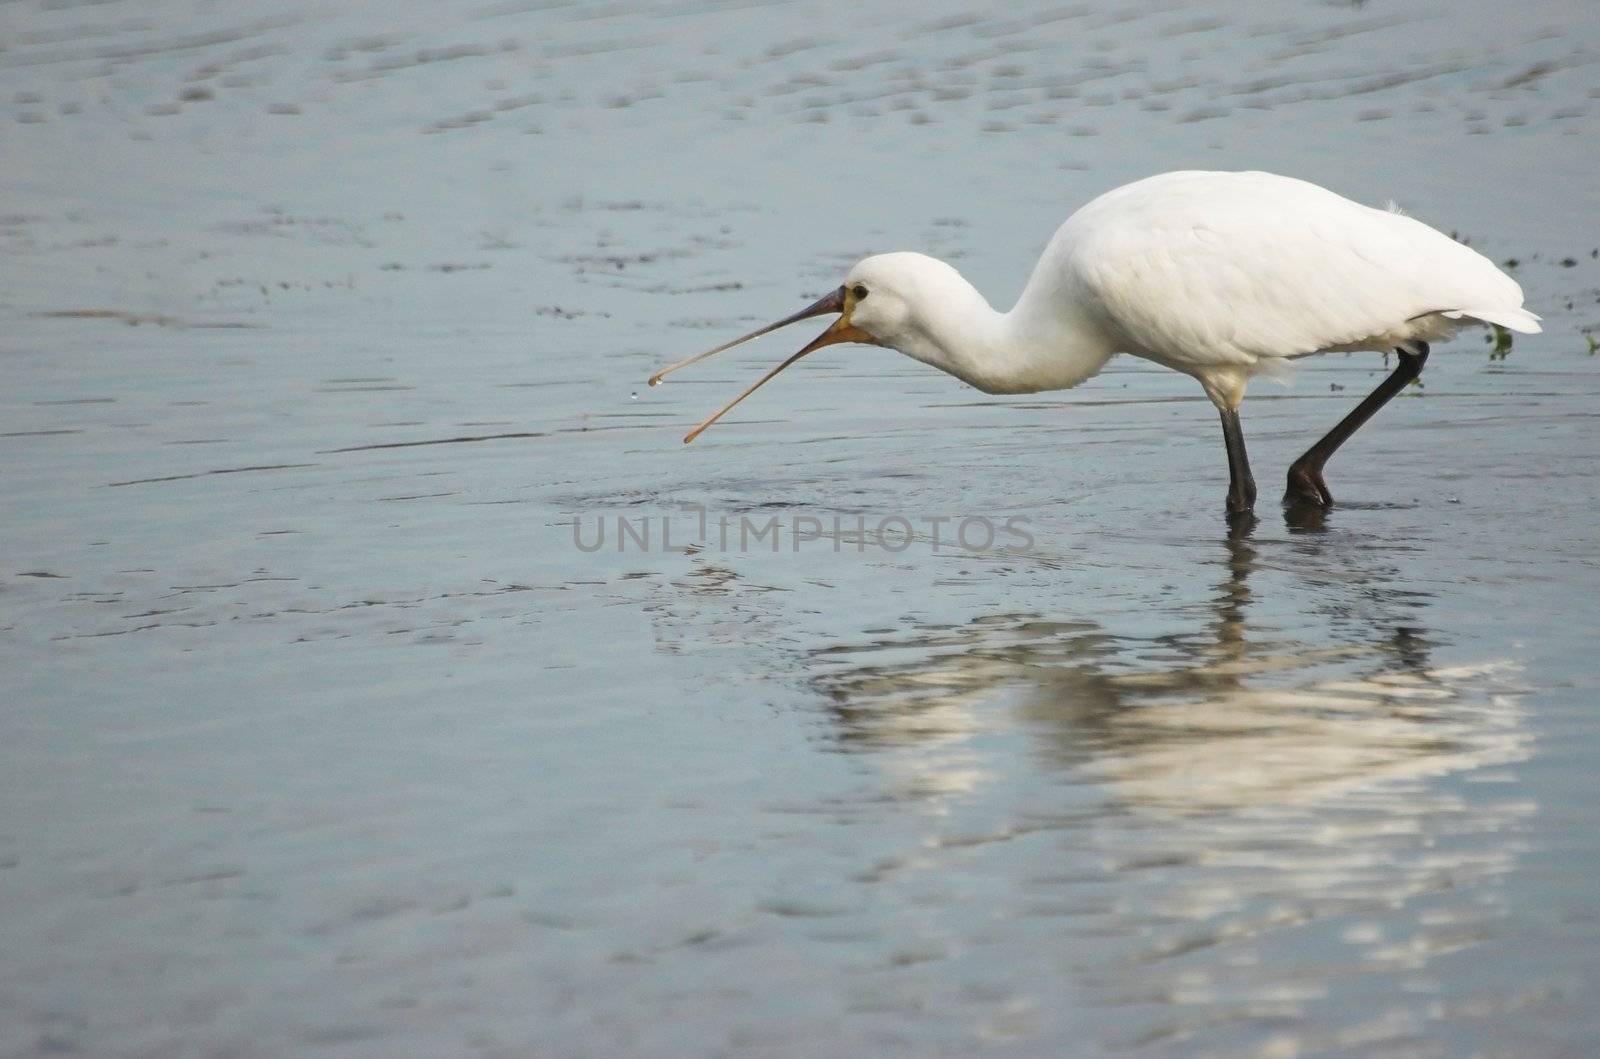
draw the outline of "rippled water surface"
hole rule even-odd
[[[1590,348],[1600,326],[1600,12],[1572,3],[1017,4],[996,15],[947,3],[516,3],[331,5],[29,0],[0,8],[0,1055],[1188,1055],[1583,1056],[1600,1041],[1600,831],[1595,827],[1600,362]],[[1004,305],[1069,210],[1120,181],[1178,167],[1271,168],[1405,209],[1513,266],[1545,328],[1498,359],[1475,331],[1434,353],[1422,386],[1393,403],[1329,468],[1339,506],[1320,524],[1286,524],[1273,501],[1286,463],[1382,376],[1377,355],[1321,357],[1289,389],[1258,382],[1244,414],[1264,498],[1257,526],[1231,535],[1220,518],[1226,468],[1214,413],[1193,381],[1126,359],[1074,392],[991,399],[886,350],[842,346],[808,360],[687,449],[682,431],[810,334],[769,338],[646,390],[652,369],[815,299],[862,253],[904,248],[941,254]]]

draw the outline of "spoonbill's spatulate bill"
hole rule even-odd
[[[1238,414],[1250,378],[1280,372],[1295,358],[1331,351],[1397,351],[1398,366],[1364,401],[1290,466],[1285,503],[1326,507],[1333,502],[1322,472],[1326,460],[1377,410],[1420,374],[1432,342],[1450,339],[1461,325],[1486,323],[1525,333],[1540,332],[1539,318],[1524,308],[1521,287],[1485,257],[1428,226],[1392,210],[1365,207],[1308,182],[1266,173],[1183,171],[1154,176],[1107,192],[1074,213],[1055,233],[1013,309],[998,313],[950,264],[906,251],[867,257],[852,268],[839,288],[793,316],[664,369],[648,381],[803,318],[838,313],[833,325],[689,432],[687,443],[783,369],[822,346],[845,342],[884,345],[947,372],[987,393],[1014,394],[1071,388],[1095,375],[1119,352],[1138,356],[1195,377],[1220,412],[1230,472],[1227,511],[1248,512],[1256,497]]]

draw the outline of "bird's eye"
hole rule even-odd
[[[858,284],[853,287],[851,292],[855,300],[859,302],[867,297],[869,292],[864,285]]]

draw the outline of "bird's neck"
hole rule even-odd
[[[953,290],[932,307],[922,325],[900,347],[902,351],[987,393],[1024,393],[1070,388],[1099,372],[1116,349],[1072,298],[1030,284],[1014,308],[1006,313],[997,312],[976,289],[962,281],[963,290]]]

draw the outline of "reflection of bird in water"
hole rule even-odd
[[[1185,811],[1248,807],[1263,809],[1319,802],[1346,791],[1472,769],[1524,757],[1526,740],[1516,699],[1506,691],[1507,663],[1441,667],[1429,665],[1426,641],[1413,626],[1389,620],[1369,628],[1366,642],[1333,647],[1252,640],[1247,620],[1250,592],[1247,578],[1258,558],[1256,546],[1245,536],[1233,535],[1226,540],[1228,576],[1218,586],[1211,637],[1191,644],[1188,664],[1111,676],[1121,707],[1100,718],[1106,743],[1084,769],[1113,783],[1120,797],[1140,806]],[[1049,698],[1030,696],[1022,714],[1039,723],[1047,723],[1056,705]]]
[[[1373,620],[1361,641],[1320,645],[1267,639],[1251,634],[1249,576],[1259,563],[1258,546],[1241,532],[1225,541],[1225,574],[1213,598],[1211,619],[1202,633],[1141,642],[1116,639],[1091,622],[1052,622],[1024,615],[995,615],[956,629],[917,630],[911,640],[892,639],[819,653],[825,669],[817,681],[830,697],[844,747],[885,750],[883,761],[903,793],[968,790],[980,781],[989,764],[966,744],[978,733],[1019,724],[1036,734],[1051,759],[1105,783],[1116,797],[1141,808],[1177,811],[1281,807],[1309,804],[1381,783],[1421,779],[1524,757],[1527,738],[1504,664],[1434,667],[1409,609]],[[1372,606],[1370,586],[1358,580],[1350,585],[1351,605]],[[1297,538],[1293,546],[1305,550],[1315,538]]]
[[[1219,1040],[1225,1054],[1247,1054],[1236,1034],[1271,1031],[1290,1054],[1340,1043],[1330,1032],[1350,1011],[1310,1020],[1307,1012],[1352,972],[1410,974],[1437,956],[1491,937],[1503,904],[1498,882],[1516,863],[1517,823],[1533,810],[1529,802],[1437,780],[1448,775],[1493,777],[1493,768],[1525,759],[1529,745],[1520,698],[1506,664],[1434,665],[1409,599],[1388,600],[1369,569],[1327,579],[1334,613],[1316,615],[1343,638],[1322,644],[1269,636],[1251,621],[1251,577],[1266,570],[1258,545],[1241,534],[1224,542],[1223,575],[1197,632],[1149,638],[1115,637],[1094,623],[997,614],[956,628],[922,630],[814,655],[841,746],[874,763],[890,799],[925,811],[913,841],[882,853],[861,881],[894,889],[879,900],[911,899],[946,877],[986,879],[984,923],[1008,923],[1006,956],[1035,960],[1038,938],[1057,939],[1050,966],[1067,966],[1086,1000],[1107,1004],[1110,1024],[1142,1045],[1197,1055]],[[1326,539],[1296,538],[1270,546],[1323,564],[1360,566],[1369,550],[1343,551]],[[952,908],[954,948],[975,943]],[[1078,1041],[1086,1030],[1075,1024],[1056,1031]]]

